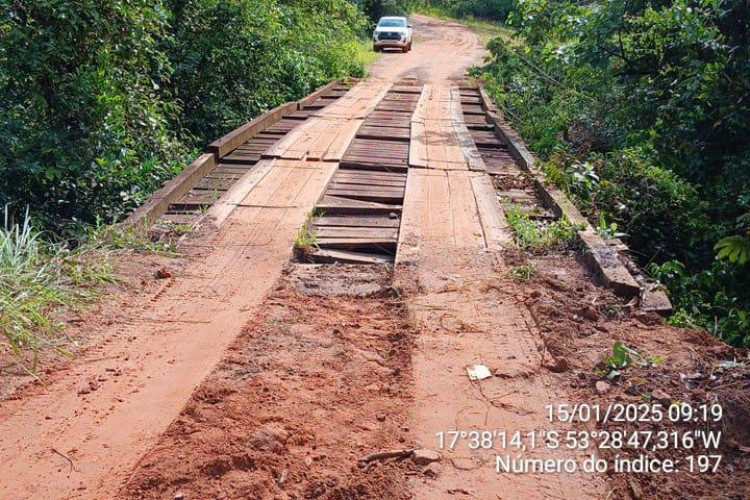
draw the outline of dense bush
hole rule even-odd
[[[593,220],[605,227],[612,223],[627,235],[631,248],[670,289],[679,312],[676,320],[703,325],[732,343],[749,343],[750,273],[745,260],[750,246],[745,214],[750,212],[750,107],[750,47],[747,37],[750,13],[744,0],[678,0],[667,2],[592,2],[527,0],[518,4],[510,19],[517,29],[515,40],[494,40],[491,47],[495,62],[483,73],[491,92],[525,138],[543,158],[549,178],[566,189]]]
[[[496,21],[504,21],[507,17],[513,6],[513,0],[431,0],[425,3],[430,7],[435,7],[444,10],[450,15],[460,18],[467,17],[471,17]]]
[[[17,212],[28,204],[46,226],[58,228],[70,220],[115,220],[133,208],[189,160],[189,151],[281,102],[303,96],[317,86],[334,78],[363,71],[354,58],[354,44],[364,25],[364,18],[348,0],[59,0],[0,0],[0,148],[0,203],[12,203]]]
[[[169,59],[174,63],[173,88],[184,108],[181,124],[198,139],[198,145],[237,127],[249,118],[287,101],[300,98],[330,80],[351,74],[361,74],[361,68],[354,58],[357,36],[364,27],[364,20],[354,5],[344,0],[300,0],[278,1],[236,0],[168,0],[167,4],[173,13],[172,27],[174,36],[170,38]]]
[[[402,16],[406,15],[415,7],[423,3],[422,0],[352,0],[352,2],[358,6],[373,23],[378,21],[381,16]]]
[[[164,89],[173,70],[161,47],[169,37],[168,13],[160,4],[145,0],[123,0],[70,2],[57,0],[17,1],[1,0],[0,25],[0,175],[0,203],[13,202],[22,209],[26,204],[49,221],[76,218],[89,218],[95,213],[113,219],[132,206],[140,192],[153,190],[162,179],[174,171],[175,161],[184,153],[168,126],[180,110]]]

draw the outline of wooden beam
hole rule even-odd
[[[519,136],[506,124],[499,111],[482,86],[480,92],[488,118],[495,126],[495,130],[502,141],[508,145],[511,155],[519,166],[533,176],[535,189],[548,207],[559,217],[565,217],[572,223],[584,227],[578,233],[578,238],[585,248],[585,261],[603,285],[624,298],[639,297],[642,288],[624,265],[615,251],[610,248],[593,227],[561,190],[546,183],[544,174],[536,166],[535,159]]]
[[[280,120],[285,116],[297,111],[299,106],[297,102],[291,102],[282,105],[258,117],[227,134],[221,138],[209,144],[208,149],[220,158],[228,154],[263,130],[269,127]]]

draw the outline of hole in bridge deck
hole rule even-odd
[[[411,120],[422,93],[422,86],[405,81],[394,85],[363,123],[341,161],[340,166],[319,203],[309,226],[309,241],[315,241],[305,252],[297,252],[298,260],[306,262],[327,263],[383,264],[395,261],[408,168],[409,144],[411,133]]]

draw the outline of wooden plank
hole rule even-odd
[[[393,228],[363,227],[319,227],[315,226],[315,233],[318,238],[324,238],[367,239],[372,238],[380,240],[396,240],[398,236],[398,230]]]
[[[396,205],[362,201],[325,195],[316,207],[328,214],[343,213],[366,213],[373,212],[390,213],[392,212],[397,213],[401,211],[401,205]]]
[[[193,190],[186,194],[178,200],[173,203],[179,205],[197,205],[206,206],[214,204],[221,196],[224,192],[214,191],[201,191]]]
[[[375,216],[363,216],[325,215],[315,220],[315,225],[321,227],[383,227],[398,228],[400,225],[400,218],[392,218],[385,215],[379,217]]]
[[[486,167],[478,150],[473,137],[464,123],[464,116],[461,111],[459,97],[457,89],[454,89],[453,96],[454,130],[456,139],[460,147],[461,152],[470,170],[477,171],[486,171]]]
[[[339,87],[343,83],[339,80],[336,80],[322,87],[321,87],[315,91],[299,101],[299,106],[306,106],[311,104],[326,94],[331,93],[335,88]]]
[[[355,183],[339,182],[334,179],[332,183],[329,187],[329,189],[347,191],[354,193],[378,192],[396,194],[403,193],[404,187],[404,183],[397,185],[378,185],[371,183],[364,184],[360,183]]]
[[[316,245],[323,248],[350,250],[379,250],[387,252],[395,252],[397,240],[396,238],[381,239],[371,238],[322,238],[320,237],[316,239]]]
[[[404,209],[401,219],[401,224],[397,246],[397,251],[395,259],[396,264],[407,261],[420,251],[420,240],[419,235],[423,226],[423,220],[427,214],[426,212],[427,208],[426,199],[419,190],[422,186],[421,177],[417,174],[420,170],[410,168],[407,180],[404,201]]]
[[[411,133],[409,128],[394,127],[390,126],[383,126],[363,125],[358,131],[356,136],[359,138],[376,139],[409,140]]]
[[[261,156],[264,158],[276,158],[301,159],[307,151],[307,149],[315,139],[318,125],[315,121],[306,121],[305,123],[297,127],[274,145]]]
[[[232,153],[222,158],[222,162],[229,163],[253,163],[258,161],[262,158],[260,154],[236,154]]]
[[[272,167],[274,161],[264,160],[257,164],[255,168],[235,182],[222,198],[215,203],[207,212],[207,216],[212,222],[215,227],[220,227],[237,206],[245,199],[250,191],[265,177]]]
[[[373,170],[361,170],[341,168],[336,173],[336,179],[342,179],[363,180],[367,181],[374,180],[380,180],[406,182],[407,173],[386,172]]]
[[[399,188],[403,190],[405,184],[405,180],[397,179],[399,180],[376,179],[358,178],[348,178],[335,176],[332,186],[333,187],[344,189],[347,188],[356,188],[366,186],[377,188],[383,187],[386,188]]]
[[[335,186],[330,186],[329,191],[332,196],[344,196],[348,197],[353,196],[381,196],[402,198],[404,187],[392,187],[388,186],[384,187],[367,186],[359,185],[337,185]]]
[[[323,158],[326,161],[340,161],[353,141],[358,131],[362,125],[363,120],[355,119],[344,125],[343,130],[339,130],[338,134],[331,143]]]
[[[316,123],[320,124],[315,131],[315,138],[306,146],[300,147],[300,153],[307,149],[307,158],[311,160],[321,160],[334,140],[342,124],[337,121],[322,120]],[[291,149],[295,149],[295,145]]]
[[[368,192],[370,193],[352,193],[333,190],[326,191],[330,196],[345,197],[352,200],[356,200],[374,202],[389,204],[400,204],[403,198],[403,195],[395,195],[384,193]]]
[[[333,263],[337,262],[357,264],[368,264],[380,265],[392,263],[393,259],[392,256],[356,252],[341,250],[317,249],[311,256],[314,261],[320,263]]]
[[[411,137],[408,162],[411,167],[427,167],[427,151],[425,130],[425,126],[423,122],[413,121],[411,129]]]
[[[491,180],[487,175],[476,175],[471,178],[472,185],[476,199],[477,207],[482,228],[486,247],[492,250],[500,250],[512,244],[513,240],[512,234],[497,196]]]
[[[439,175],[424,175],[420,172],[417,178],[424,183],[426,190],[426,218],[424,226],[420,228],[420,233],[423,240],[437,246],[450,247],[455,245],[454,219],[451,207],[451,194],[447,172],[443,172]],[[465,221],[459,221],[462,225]]]
[[[385,164],[375,159],[366,161],[361,158],[355,158],[353,159],[346,159],[342,160],[341,166],[345,167],[348,169],[357,169],[363,171],[373,171],[388,172],[403,173],[409,171],[405,161],[402,165]]]
[[[422,90],[420,86],[416,85],[412,86],[413,85],[394,85],[390,90],[395,93],[412,94],[420,94]]]
[[[217,173],[228,174],[237,174],[242,175],[253,168],[256,163],[252,162],[253,163],[238,163],[234,164],[226,163],[222,163],[220,167],[217,169]]]

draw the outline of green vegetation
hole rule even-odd
[[[530,281],[532,277],[536,274],[536,270],[535,266],[531,265],[522,265],[520,266],[516,266],[511,269],[511,275],[516,282],[522,283],[526,283]]]
[[[447,16],[454,18],[476,22],[478,20],[505,21],[512,9],[514,4],[513,0],[426,0],[419,9],[429,14],[437,14],[437,18]]]
[[[750,56],[747,34],[750,17],[744,0],[675,0],[668,2],[588,2],[527,0],[517,3],[507,22],[515,29],[513,40],[497,38],[489,44],[494,62],[476,74],[487,82],[488,89],[512,124],[540,156],[548,179],[562,188],[605,235],[620,232],[645,268],[668,287],[678,312],[672,319],[675,324],[701,326],[734,345],[750,345],[750,187]]]
[[[365,68],[379,60],[381,54],[374,51],[372,39],[368,37],[368,38],[360,40],[357,46],[357,49],[355,57],[358,62]]]
[[[575,225],[566,219],[560,219],[550,223],[538,223],[534,221],[518,207],[507,204],[505,208],[508,223],[514,233],[516,244],[522,249],[535,251],[572,248],[576,241],[577,230],[583,229]]]
[[[56,0],[0,1],[0,198],[6,225],[0,232],[0,332],[16,354],[31,351],[36,354],[42,348],[58,345],[62,326],[55,321],[62,309],[79,306],[100,283],[113,280],[107,258],[112,252],[139,251],[176,254],[172,241],[153,242],[146,227],[124,230],[108,225],[129,213],[191,160],[209,142],[278,104],[299,98],[335,78],[363,75],[361,37],[368,36],[366,15],[349,0],[85,0],[74,2]],[[176,227],[163,230],[177,236],[191,229]],[[14,216],[24,221],[17,225],[11,223]]]
[[[161,241],[153,241],[145,227],[132,226],[125,228],[99,224],[82,226],[76,233],[76,241],[55,241],[50,234],[43,233],[34,228],[28,210],[20,223],[14,223],[10,218],[10,214],[6,209],[4,223],[0,230],[0,332],[25,369],[35,375],[39,351],[52,347],[62,354],[69,355],[62,347],[68,339],[64,336],[65,325],[57,320],[62,312],[76,310],[101,294],[102,285],[117,283],[111,259],[113,255],[125,253],[152,253],[172,257],[180,255],[171,239],[192,231],[192,227],[173,225],[165,228],[170,234]],[[21,361],[27,351],[32,356],[28,363]]]
[[[0,148],[0,204],[11,203],[14,211],[30,205],[33,217],[46,227],[63,232],[70,221],[116,221],[146,199],[149,194],[191,161],[191,152],[255,116],[286,101],[304,96],[316,87],[338,77],[362,74],[362,67],[355,57],[359,38],[365,32],[366,20],[354,4],[345,0],[128,0],[65,2],[57,0],[26,2],[0,0]]]
[[[633,366],[638,366],[643,367],[661,364],[663,360],[657,357],[644,356],[636,350],[625,345],[618,341],[614,343],[611,356],[605,356],[603,362],[605,369],[602,374],[608,379],[613,379],[619,377],[624,369]]]
[[[106,255],[92,256],[90,247],[81,247],[72,251],[64,244],[52,244],[44,240],[39,232],[34,229],[27,213],[21,223],[15,224],[10,221],[6,212],[4,224],[0,231],[0,313],[0,330],[7,344],[19,356],[28,350],[34,354],[29,365],[23,366],[33,374],[36,369],[39,350],[53,346],[63,352],[59,345],[59,333],[64,327],[53,319],[56,311],[62,308],[74,307],[84,300],[91,297],[97,285],[116,281]]]
[[[352,0],[368,18],[372,23],[376,23],[381,16],[405,16],[416,7],[423,3],[422,0]]]
[[[295,239],[294,246],[295,252],[298,258],[305,261],[310,254],[317,246],[317,237],[313,229],[313,220],[320,216],[313,211],[307,215],[306,219],[299,231]]]
[[[274,0],[270,1],[248,0],[164,0],[171,15],[169,24],[171,36],[167,45],[168,59],[174,67],[171,78],[174,95],[182,104],[181,126],[197,139],[191,144],[200,146],[239,126],[247,120],[289,100],[297,99],[335,78],[350,75],[362,75],[362,68],[355,58],[359,35],[365,30],[365,20],[355,6],[344,0]]]

